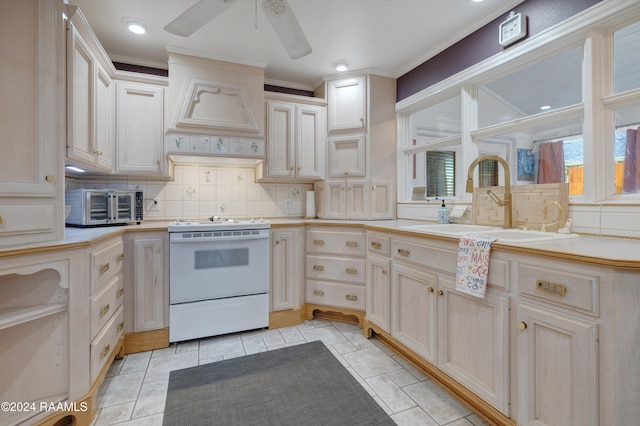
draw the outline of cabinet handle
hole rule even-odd
[[[55,177],[52,175],[47,175],[45,178],[46,181],[52,183],[55,181]]]
[[[381,248],[381,244],[378,242],[371,242],[371,247],[376,248],[374,249],[379,249]]]
[[[518,328],[519,330],[523,330],[527,329],[528,326],[526,322],[522,321],[518,323]]]
[[[434,288],[432,287],[428,287],[428,289],[427,289],[429,293],[433,293],[434,292]]]
[[[374,185],[373,184],[371,188],[373,192],[374,191],[376,190],[376,186]]]
[[[120,288],[117,293],[116,297],[119,298],[123,296],[124,294],[124,288]]]
[[[120,254],[119,256],[118,254],[117,261],[119,262],[123,261],[125,256],[123,255],[125,254]]]
[[[123,330],[124,326],[124,321],[120,322],[118,326],[116,332],[117,330],[117,333],[121,332]]]
[[[100,274],[102,274],[106,272],[110,269],[110,264],[108,263],[100,267]]]
[[[346,273],[352,275],[356,275],[358,274],[358,270],[355,268],[346,268]]]
[[[110,346],[108,343],[103,349],[100,355],[100,357],[101,359],[107,356],[109,352],[110,348]]]
[[[314,265],[313,268],[314,271],[324,271],[324,266],[320,265]]]
[[[355,295],[348,295],[347,293],[346,298],[346,300],[353,301],[357,301],[357,296]]]
[[[388,271],[387,273],[387,270],[382,270],[382,274],[385,275],[387,275]]]
[[[314,290],[313,293],[314,295],[319,296],[324,296],[324,291],[318,290]]]
[[[100,318],[104,317],[108,312],[110,309],[110,304],[107,304],[100,310],[99,315]]]
[[[346,246],[352,248],[356,248],[358,247],[358,243],[353,241],[347,241],[346,244]]]
[[[399,255],[407,257],[411,254],[410,253],[408,250],[404,249],[398,249],[397,252]]]
[[[566,293],[566,288],[563,284],[555,283],[551,283],[547,281],[541,280],[536,280],[536,289],[545,292],[557,295],[564,297]]]
[[[280,244],[280,240],[276,240],[274,241],[275,245],[279,245]]]
[[[103,154],[102,152],[98,150],[95,150],[93,151],[94,155],[98,156],[102,156]]]
[[[443,296],[444,295],[444,291],[442,290],[438,290],[438,294],[439,296]]]
[[[313,240],[313,244],[316,245],[323,246],[325,244],[324,240],[320,240],[316,239],[317,240]]]
[[[4,224],[3,223],[2,217],[0,214],[0,225]]]

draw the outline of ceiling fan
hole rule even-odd
[[[262,0],[262,8],[269,22],[291,59],[298,59],[311,53],[312,49],[293,12],[287,0]],[[164,27],[167,32],[180,36],[187,37],[208,23],[223,12],[237,0],[200,0]],[[256,11],[257,13],[257,0],[256,1]]]

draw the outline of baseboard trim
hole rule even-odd
[[[169,328],[164,328],[162,329],[125,334],[125,354],[128,354],[152,350],[161,349],[169,347]]]

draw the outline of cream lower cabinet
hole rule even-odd
[[[391,317],[391,336],[453,378],[503,413],[509,416],[509,352],[509,318],[510,299],[508,295],[490,289],[482,299],[455,291],[455,276],[450,273],[455,270],[456,244],[434,242],[424,243],[417,239],[392,239]],[[497,258],[494,269],[504,271]],[[503,285],[505,279],[496,278],[499,285]]]
[[[352,228],[308,227],[306,233],[306,303],[338,307],[361,311],[365,311],[365,278],[366,272],[365,249],[365,235],[362,229]]]
[[[166,282],[168,275],[168,236],[166,232],[136,232],[125,235],[125,272],[128,282],[126,297],[128,301],[126,315],[127,332],[141,332],[162,329],[168,326],[168,286]]]
[[[372,231],[367,231],[366,236],[367,255],[366,298],[366,314],[367,320],[378,326],[387,333],[391,333],[391,270],[390,247],[390,236]]]
[[[271,311],[275,311],[299,308],[304,302],[304,257],[299,255],[304,249],[304,227],[293,227],[289,228],[271,228],[271,280],[270,289]]]

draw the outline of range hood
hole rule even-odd
[[[169,51],[169,86],[168,90],[169,120],[168,126],[169,131],[186,132],[193,134],[240,137],[264,138],[264,68],[187,55]]]

